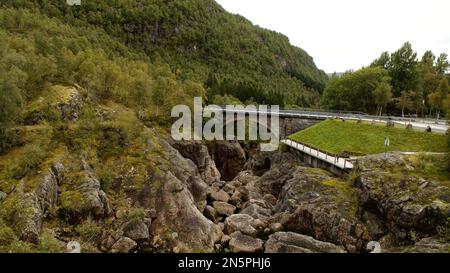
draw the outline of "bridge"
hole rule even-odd
[[[341,175],[349,172],[354,168],[355,160],[340,157],[321,150],[286,138],[291,134],[304,129],[326,119],[336,119],[385,123],[389,123],[396,124],[405,128],[410,127],[415,130],[430,131],[440,133],[446,133],[449,129],[449,122],[446,120],[437,120],[421,118],[409,118],[394,116],[376,116],[360,112],[344,111],[334,111],[301,109],[280,109],[276,114],[266,109],[259,109],[255,110],[234,108],[229,109],[223,108],[224,113],[263,115],[271,116],[275,114],[281,118],[280,123],[280,127],[284,127],[284,132],[280,129],[281,138],[281,142],[297,153],[304,162],[314,167],[325,169],[337,175]],[[302,124],[296,124],[296,126],[292,126],[292,120],[303,121]],[[286,124],[288,124],[289,129],[286,129]],[[305,123],[304,120],[312,120]],[[270,118],[266,121],[270,122]]]
[[[348,158],[343,158],[336,155],[329,154],[329,153],[316,148],[311,147],[295,141],[286,139],[281,141],[281,142],[295,151],[297,151],[302,158],[304,162],[314,167],[326,169],[333,173],[337,175],[341,175],[350,171],[354,168],[354,163],[355,161]]]
[[[431,130],[432,132],[445,133],[449,130],[449,121],[441,119],[440,120],[420,118],[414,118],[394,116],[382,116],[370,115],[362,112],[348,111],[335,111],[303,109],[280,109],[278,112],[278,116],[284,118],[288,118],[311,119],[316,120],[337,119],[374,122],[385,123],[391,122],[405,127],[409,126],[417,130]],[[259,110],[237,109],[234,108],[228,109],[224,107],[222,108],[225,113],[252,114],[256,115],[259,114],[271,116],[270,115],[275,114],[269,110],[257,109]]]

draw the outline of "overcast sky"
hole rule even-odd
[[[304,49],[313,57],[317,66],[327,72],[343,72],[350,69],[356,69],[369,64],[384,51],[393,51],[399,48],[405,41],[410,41],[420,56],[429,49],[437,55],[444,52],[450,55],[450,0],[445,0],[215,0],[230,12],[240,14],[259,26],[280,32],[288,36],[291,43]]]

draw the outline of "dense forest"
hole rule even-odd
[[[212,0],[172,1],[149,0],[143,1],[83,1],[81,6],[68,6],[65,0],[53,1],[16,1],[2,0],[0,4],[1,39],[0,50],[0,117],[1,151],[12,144],[13,136],[8,134],[15,125],[29,124],[31,110],[25,107],[48,95],[48,89],[54,85],[79,86],[85,90],[85,96],[94,102],[99,103],[112,100],[135,110],[141,118],[160,116],[170,116],[170,108],[176,104],[192,104],[192,96],[202,96],[211,103],[261,103],[309,107],[317,105],[328,76],[322,71],[317,69],[311,57],[304,51],[291,45],[286,36],[254,26],[244,18],[228,13]]]
[[[322,99],[323,107],[342,110],[354,110],[381,115],[383,113],[402,115],[411,115],[425,117],[443,117],[450,107],[449,86],[450,77],[448,73],[450,66],[447,55],[443,53],[437,57],[430,51],[425,52],[421,59],[417,59],[417,54],[413,49],[411,44],[407,42],[400,49],[392,53],[384,52],[372,64],[357,71],[350,71],[339,77],[335,76],[331,78],[324,92]]]
[[[290,45],[288,38],[278,33],[253,26],[250,22],[241,16],[229,14],[213,0],[170,1],[156,0],[134,1],[123,0],[105,1],[84,1],[81,6],[68,6],[64,0],[54,1],[41,0],[37,1],[16,0],[12,1],[1,1],[6,7],[25,8],[35,13],[41,13],[51,18],[57,18],[74,27],[94,27],[104,31],[113,38],[148,57],[152,62],[157,61],[167,62],[178,79],[199,82],[211,91],[208,97],[231,95],[243,102],[247,100],[270,104],[310,106],[317,105],[319,95],[326,85],[327,75],[316,67],[312,58],[303,50]]]

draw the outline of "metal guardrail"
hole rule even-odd
[[[377,120],[391,120],[407,122],[416,122],[420,123],[429,124],[448,125],[450,121],[445,119],[438,119],[423,118],[413,117],[391,116],[383,116],[371,115],[364,112],[356,111],[332,110],[317,109],[303,108],[279,108],[279,113],[286,115],[304,115],[315,116],[340,117],[346,117]],[[236,109],[237,110],[226,109],[226,105],[222,105],[221,108],[226,112],[247,112],[249,111]],[[257,113],[264,113],[271,114],[270,110],[264,111],[257,109]]]
[[[382,116],[370,115],[362,112],[342,111],[310,111],[312,110],[307,111],[295,110],[279,109],[278,115],[285,117],[301,117],[321,119],[335,118],[339,118],[353,120],[364,120],[384,122],[392,121],[397,122],[404,122],[405,124],[414,123],[421,124],[412,127],[422,128],[423,129],[429,126],[438,126],[438,128],[434,128],[433,131],[443,132],[447,131],[449,122],[448,120],[438,120],[415,118],[406,117],[388,116]],[[242,113],[259,114],[265,114],[269,115],[274,114],[269,110],[261,110],[257,109],[254,111],[243,109],[230,109],[222,108],[224,112]],[[444,127],[439,129],[439,126]]]

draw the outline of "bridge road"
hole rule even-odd
[[[370,115],[360,112],[338,111],[319,111],[280,109],[278,114],[280,117],[293,118],[317,119],[322,120],[336,118],[347,120],[359,120],[371,122],[377,122],[386,123],[390,121],[403,126],[410,124],[413,128],[413,129],[425,131],[429,126],[432,132],[445,133],[449,130],[449,122],[445,120],[420,119],[406,118],[394,116],[378,116]],[[269,116],[273,113],[269,110],[248,111],[244,109],[229,109],[223,108],[224,112],[244,113],[255,114],[265,114]]]

